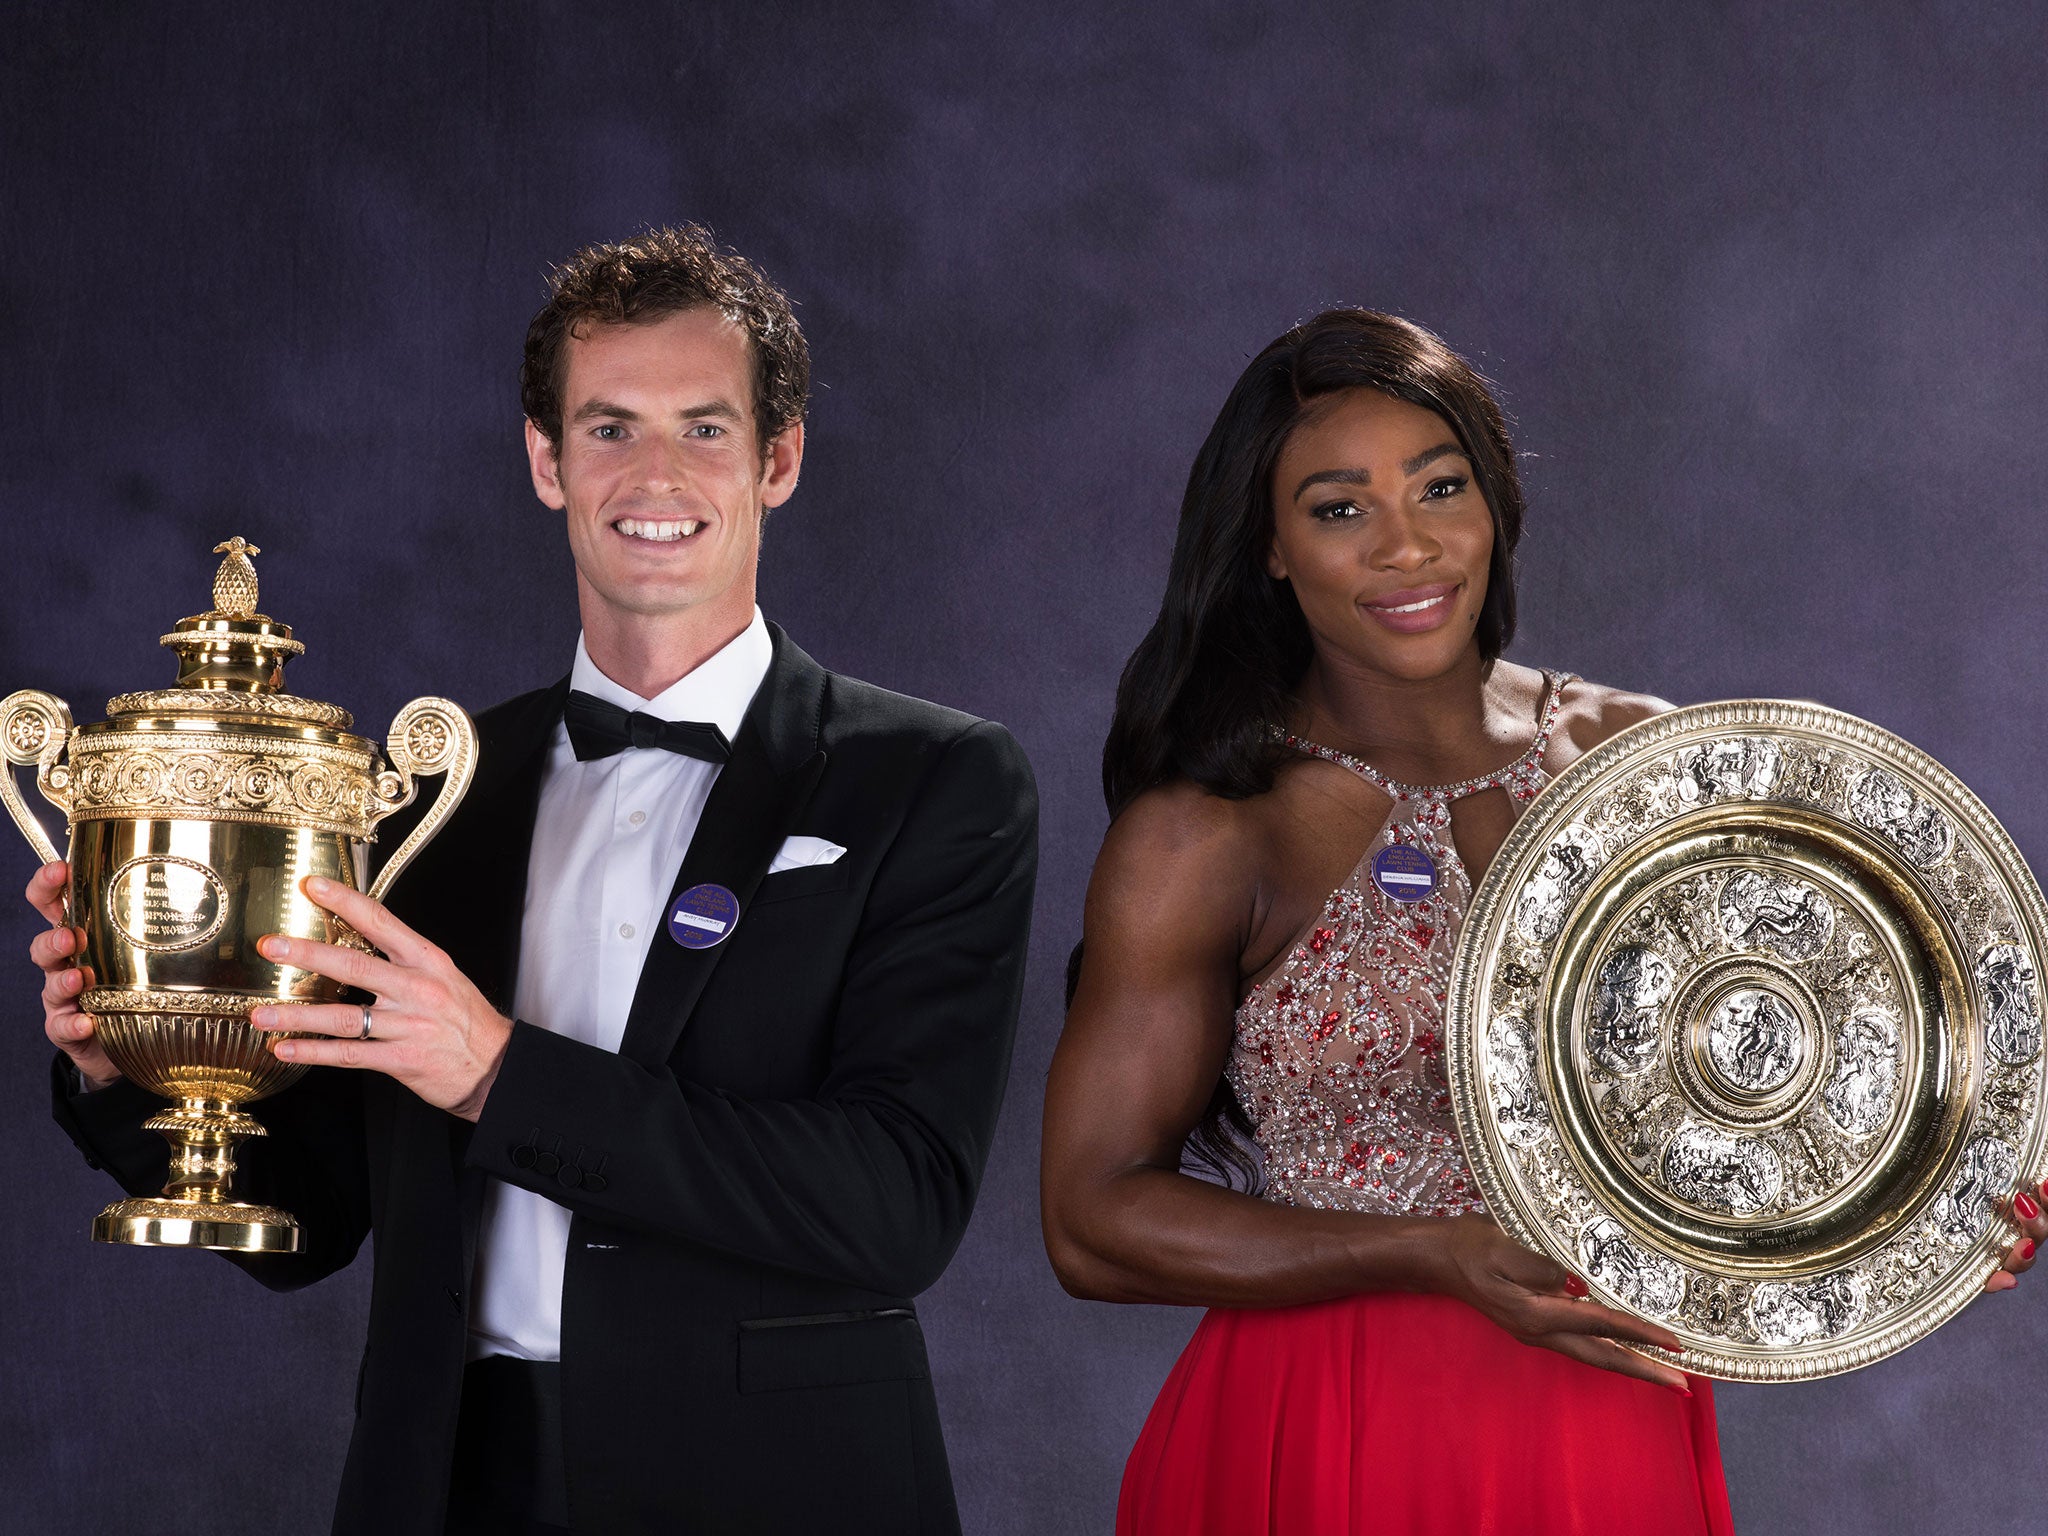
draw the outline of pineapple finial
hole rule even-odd
[[[233,617],[245,617],[256,614],[258,590],[257,574],[250,558],[261,550],[239,535],[216,546],[214,552],[226,554],[213,580],[213,600],[215,613]]]

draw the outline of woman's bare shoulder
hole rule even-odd
[[[1649,694],[1625,690],[1577,678],[1566,687],[1559,700],[1558,733],[1564,736],[1574,749],[1573,756],[1581,756],[1630,727],[1677,707],[1668,701]]]
[[[1257,800],[1233,800],[1214,794],[1188,780],[1176,780],[1143,792],[1113,820],[1105,836],[1098,867],[1134,865],[1179,877],[1243,866],[1246,856],[1263,842]]]
[[[1144,792],[1114,819],[1106,834],[1089,885],[1084,926],[1096,933],[1167,942],[1167,948],[1220,945],[1243,929],[1253,905],[1267,836],[1261,826],[1260,797],[1232,801],[1187,781],[1177,781]]]

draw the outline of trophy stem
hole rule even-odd
[[[236,1141],[267,1134],[259,1122],[226,1100],[187,1096],[144,1122],[144,1128],[161,1132],[171,1144],[170,1167],[163,1196],[123,1200],[110,1206],[95,1219],[91,1235],[95,1241],[151,1246],[191,1247],[251,1252],[297,1252],[299,1245],[299,1226],[289,1212],[230,1199]]]

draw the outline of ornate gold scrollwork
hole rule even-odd
[[[12,769],[17,766],[35,765],[37,786],[46,799],[68,815],[71,807],[71,771],[62,761],[72,730],[72,718],[67,704],[54,696],[37,690],[21,690],[0,701],[0,753],[4,753],[7,769],[0,773],[0,799],[43,863],[55,862],[60,856],[49,836],[30,811],[15,782]]]
[[[468,789],[478,759],[475,728],[467,712],[450,700],[430,696],[416,699],[402,708],[393,721],[387,740],[387,753],[393,768],[376,776],[375,787],[381,806],[372,809],[373,820],[380,820],[411,804],[417,793],[419,775],[446,775],[436,801],[382,867],[367,894],[380,902],[403,869],[455,811]]]

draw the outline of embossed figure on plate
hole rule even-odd
[[[1602,1217],[1587,1225],[1581,1232],[1577,1249],[1587,1279],[1635,1309],[1652,1317],[1668,1316],[1678,1308],[1685,1294],[1685,1277],[1677,1265],[1640,1247],[1612,1217]]]
[[[1782,1162],[1768,1144],[1756,1138],[1736,1135],[1716,1126],[1690,1122],[1678,1128],[1668,1145],[1662,1167],[1665,1183],[1672,1193],[1700,1208],[1741,1217],[1755,1215],[1773,1205],[1784,1185]]]
[[[1917,795],[1891,772],[1877,766],[1864,773],[1851,788],[1848,799],[1849,811],[1860,824],[1889,838],[1914,866],[1928,870],[1946,858],[1954,843],[1954,829],[1940,810]]]
[[[1556,937],[1574,901],[1586,889],[1605,854],[1599,837],[1585,826],[1573,825],[1561,829],[1526,884],[1516,905],[1516,925],[1525,937],[1543,944]]]
[[[1860,1321],[1867,1305],[1859,1278],[1849,1271],[1841,1271],[1797,1282],[1761,1282],[1752,1293],[1750,1307],[1752,1324],[1760,1341],[1781,1347],[1837,1337]]]
[[[1729,991],[1715,1006],[1705,1029],[1709,1060],[1726,1083],[1741,1092],[1755,1094],[1772,1092],[1790,1081],[1805,1059],[1804,1027],[1798,1015],[1784,999],[1769,989],[1744,987]]]
[[[1935,1229],[1951,1245],[1972,1241],[1983,1232],[1997,1213],[1998,1206],[2013,1187],[2018,1171],[2018,1155],[2010,1145],[1994,1137],[1981,1137],[1971,1142],[1949,1187],[1935,1200],[1929,1215]]]
[[[1790,962],[1804,962],[1823,952],[1834,929],[1835,912],[1826,895],[1804,881],[1747,868],[1733,873],[1723,885],[1717,907],[1723,934],[1730,943],[1745,949],[1768,949]]]
[[[1527,1020],[1515,1015],[1503,1015],[1495,1019],[1489,1030],[1489,1090],[1501,1136],[1512,1145],[1530,1145],[1550,1134],[1551,1121],[1538,1084],[1534,1030]]]
[[[1895,1019],[1878,1009],[1862,1009],[1846,1019],[1835,1033],[1835,1066],[1821,1096],[1829,1118],[1844,1132],[1861,1137],[1883,1126],[1895,1103],[1900,1065],[1900,1043]]]
[[[2035,972],[2023,948],[2008,943],[1991,946],[1979,959],[1975,976],[1984,997],[1987,1048],[1994,1057],[2011,1066],[2031,1061],[2040,1052],[2042,1032]]]
[[[1736,737],[1682,750],[1676,757],[1679,799],[1688,804],[1706,803],[1718,799],[1768,797],[1777,785],[1782,759],[1777,745],[1765,738]]]
[[[1597,1064],[1618,1075],[1630,1075],[1649,1067],[1657,1058],[1662,1040],[1661,1010],[1670,1000],[1675,985],[1671,967],[1655,952],[1637,945],[1619,949],[1602,965],[1594,989],[1593,1016],[1588,1035],[1588,1052]]]

